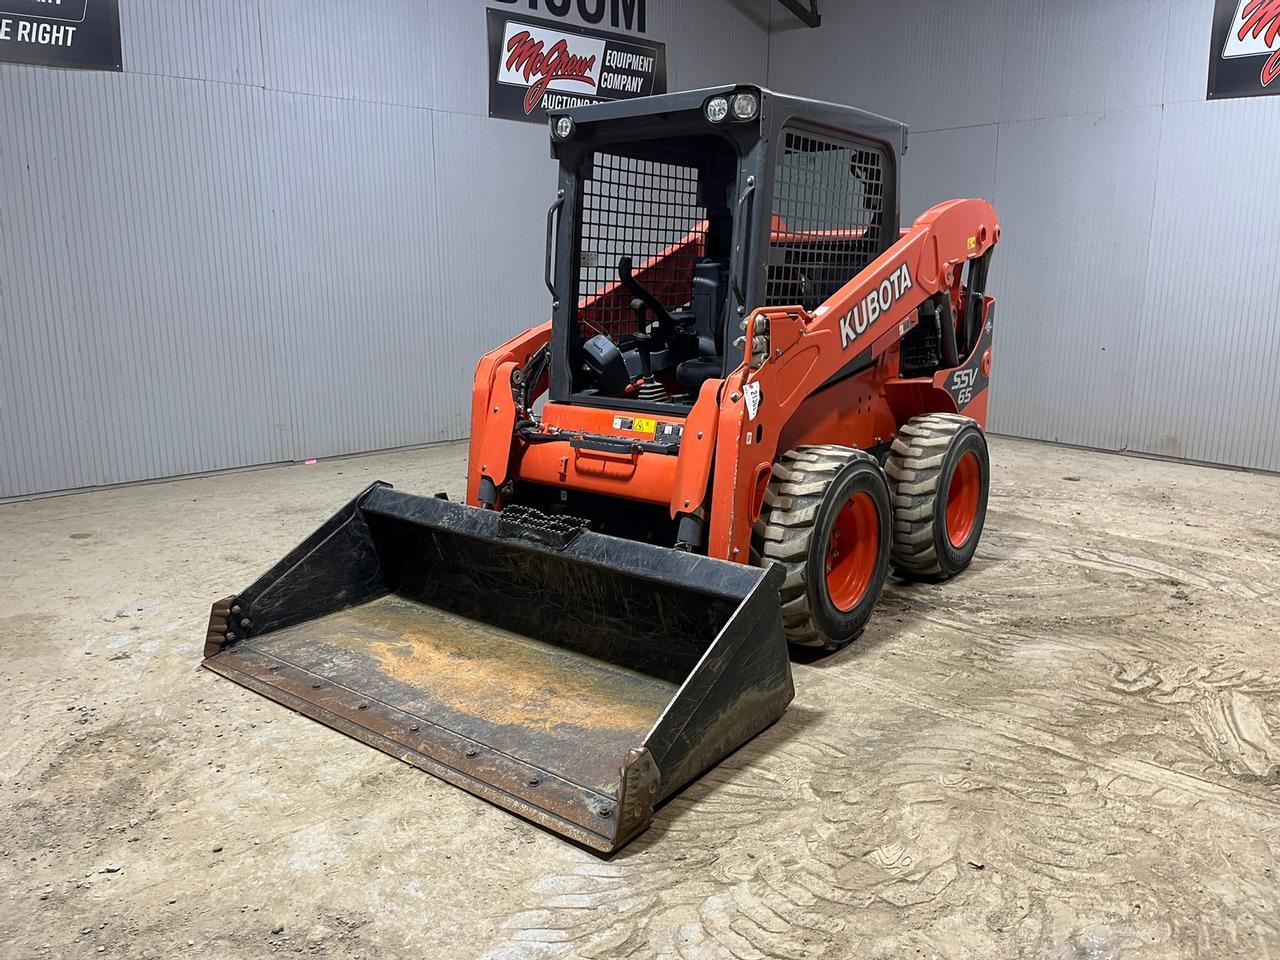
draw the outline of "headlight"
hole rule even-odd
[[[732,112],[735,119],[740,120],[751,120],[757,115],[759,107],[759,101],[755,93],[743,92],[735,95],[732,102]]]
[[[708,120],[714,123],[718,123],[724,120],[728,113],[729,105],[725,97],[721,96],[717,96],[708,101],[705,108],[705,114]]]
[[[557,138],[562,140],[567,139],[572,136],[574,129],[574,122],[569,116],[561,116],[554,122],[554,132]]]

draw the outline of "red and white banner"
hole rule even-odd
[[[1210,57],[1208,95],[1210,99],[1276,94],[1280,94],[1280,0],[1217,0]]]
[[[490,79],[489,116],[546,123],[546,111],[603,101],[624,99],[666,92],[665,45],[641,39],[489,10],[488,17]]]

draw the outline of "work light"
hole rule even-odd
[[[572,136],[574,128],[574,122],[569,116],[561,116],[555,121],[554,128],[555,135],[560,139],[567,139]]]
[[[732,103],[732,112],[735,119],[740,120],[749,120],[755,117],[759,108],[759,101],[755,93],[745,92],[735,94]]]
[[[717,96],[708,101],[706,105],[705,112],[707,119],[714,123],[718,123],[724,120],[728,113],[729,107],[728,103],[725,97],[721,96]]]

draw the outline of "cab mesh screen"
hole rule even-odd
[[[578,318],[581,335],[588,337],[604,332],[615,338],[636,331],[635,317],[629,306],[632,295],[619,284],[619,259],[630,256],[634,275],[669,312],[690,301],[693,266],[703,253],[706,212],[698,199],[698,174],[695,168],[595,152],[589,178],[584,179],[579,230]]]
[[[884,197],[883,156],[878,150],[836,142],[807,132],[787,131],[775,175],[773,220],[769,248],[765,306],[801,305],[812,312],[881,253]]]

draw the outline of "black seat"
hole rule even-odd
[[[695,398],[706,380],[723,375],[723,357],[718,356],[711,358],[695,358],[684,361],[677,365],[676,372],[676,380],[683,387]]]
[[[724,328],[723,312],[728,283],[726,262],[703,258],[696,264],[693,271],[691,306],[694,317],[694,331],[697,337],[698,356],[682,362],[676,367],[676,381],[695,396],[708,378],[723,376]]]

